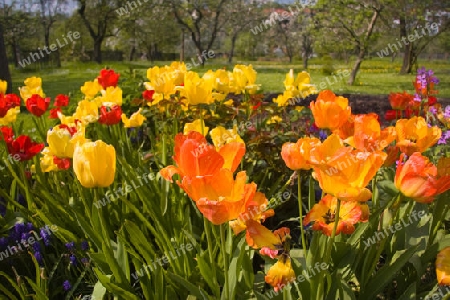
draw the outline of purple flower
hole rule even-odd
[[[444,118],[450,118],[450,105],[446,106],[444,113]]]
[[[20,205],[25,206],[26,206],[26,202],[27,203],[25,198],[22,194],[18,194],[17,201]]]
[[[413,100],[417,102],[421,102],[422,100],[419,94],[415,94],[414,97],[414,99]]]
[[[324,130],[320,130],[319,133],[319,139],[322,141],[324,141],[328,136],[327,132]]]
[[[8,239],[5,237],[1,237],[0,240],[0,249],[5,248],[8,246]]]
[[[69,291],[72,287],[69,281],[67,280],[66,279],[63,283],[63,287],[65,291]]]
[[[34,256],[41,267],[42,265],[43,267],[43,258],[41,253],[40,252],[36,252],[35,251]]]
[[[6,214],[6,203],[4,198],[0,196],[0,214],[3,218]]]
[[[81,260],[82,263],[84,264],[88,264],[89,263],[89,259],[85,257],[84,256]]]
[[[49,246],[50,244],[50,235],[48,233],[48,226],[44,227],[40,229],[40,234],[43,240],[44,240],[44,244],[45,246]]]
[[[440,139],[439,139],[437,143],[440,145],[445,144],[447,144],[447,140],[449,140],[450,138],[450,130],[447,130],[446,132],[442,134]]]
[[[437,113],[437,109],[434,107],[429,107],[429,112],[430,112],[434,115],[438,114]]]
[[[71,264],[75,266],[77,265],[77,260],[75,255],[73,254],[72,253],[69,257],[70,261],[70,265]]]
[[[87,241],[82,241],[81,244],[81,250],[83,251],[87,251],[89,249],[89,245]]]
[[[32,247],[35,253],[36,252],[41,252],[42,248],[41,249],[41,244],[39,242],[35,242],[32,246]]]
[[[70,251],[74,251],[75,249],[75,242],[71,241],[73,242],[70,242],[65,244],[66,248]]]

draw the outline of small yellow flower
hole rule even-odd
[[[98,82],[96,78],[94,81],[90,81],[86,82],[85,83],[81,88],[81,92],[85,95],[85,99],[89,100],[90,99],[94,98],[94,96],[98,94],[102,89],[102,87]]]
[[[226,106],[231,107],[232,107],[234,103],[235,102],[231,99],[229,100],[228,100],[222,103]]]
[[[191,123],[187,123],[184,125],[184,129],[183,133],[186,135],[191,131],[195,131],[200,133],[205,136],[206,136],[209,131],[209,127],[206,127],[204,122],[201,121],[203,120],[197,119]],[[203,131],[202,129],[203,126]]]
[[[272,117],[268,120],[266,124],[276,124],[281,122],[282,120],[282,118],[278,116],[274,116]]]
[[[17,106],[8,110],[7,114],[2,118],[0,118],[0,125],[6,126],[7,125],[16,121],[17,116],[20,112],[20,107]]]
[[[109,187],[114,181],[116,169],[116,153],[114,147],[105,143],[100,140],[93,142],[87,142],[81,145],[76,146],[73,157],[73,168],[76,175],[82,186],[87,188],[100,187]]]
[[[122,121],[124,124],[124,128],[138,127],[142,126],[143,122],[147,119],[141,114],[142,108],[141,108],[136,112],[128,119],[125,114],[122,114]]]
[[[0,80],[0,94],[5,94],[7,89],[7,81],[4,81]]]

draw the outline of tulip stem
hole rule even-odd
[[[338,223],[339,223],[340,213],[341,200],[337,198],[337,203],[334,221],[334,224],[331,236],[326,251],[325,263],[330,266],[332,250],[337,229]],[[327,276],[323,276],[321,281],[323,282],[323,281],[326,277]],[[324,291],[318,291],[319,295]],[[320,285],[321,287],[322,289],[322,285]]]
[[[224,285],[225,299],[230,299],[229,292],[228,272],[229,262],[226,244],[225,230],[225,226],[227,226],[227,223],[220,225],[221,246],[224,264],[224,277],[225,281]]]
[[[299,215],[299,221],[300,225],[301,235],[302,244],[303,252],[305,259],[307,258],[307,253],[305,237],[304,229],[302,221],[303,215],[303,205],[301,189],[302,180],[300,171],[298,171],[298,195]]]
[[[208,246],[209,257],[210,259],[212,271],[213,281],[214,282],[218,283],[217,279],[216,268],[216,264],[213,253],[213,246],[212,242],[211,229],[212,229],[209,222],[206,218],[203,218],[204,224],[204,228],[207,240]],[[220,293],[220,288],[218,284],[217,287],[216,291],[214,291],[216,295],[216,297],[219,297]]]

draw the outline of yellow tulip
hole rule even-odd
[[[102,106],[106,106],[111,107],[115,105],[117,105],[121,106],[122,104],[122,91],[119,87],[115,87],[111,86],[106,88],[108,89],[101,91],[102,97],[99,97],[100,102],[100,106],[98,102],[97,105],[98,107]]]
[[[144,83],[147,90],[155,90],[156,93],[160,93],[167,97],[175,92],[175,88],[176,84],[181,84],[180,79],[179,79],[181,75],[182,71],[172,68],[168,66],[162,67],[158,67],[156,66],[147,70],[147,77],[149,80],[149,82]]]
[[[0,80],[0,94],[6,94],[7,86],[7,81],[4,81]]]
[[[142,108],[141,108],[136,112],[128,119],[125,114],[122,114],[122,122],[124,123],[124,127],[127,128],[134,127],[138,127],[142,126],[143,122],[147,119],[141,114]]]
[[[73,168],[76,175],[82,186],[87,188],[100,187],[108,187],[113,183],[116,169],[116,153],[114,147],[105,143],[100,140],[93,142],[88,142],[76,146],[73,157]]]
[[[85,95],[85,99],[89,100],[90,99],[91,99],[96,95],[102,90],[102,87],[98,82],[96,78],[94,81],[90,81],[86,82],[85,83],[81,88],[81,92]]]
[[[289,73],[286,74],[286,78],[284,82],[285,87],[287,91],[291,91],[294,97],[299,96],[304,98],[311,94],[317,93],[316,87],[310,83],[310,74],[304,71],[298,74],[296,79],[294,81],[294,73],[292,68]]]
[[[243,65],[236,65],[233,70],[233,85],[236,89],[237,94],[243,93],[246,89],[250,94],[255,94],[259,86],[255,84],[256,80],[257,72],[253,69],[252,65],[247,66]]]
[[[205,104],[210,104],[214,102],[214,98],[212,97],[213,81],[209,79],[200,78],[198,74],[192,71],[190,71],[185,74],[184,87],[178,87],[182,95],[186,97],[190,105],[196,105],[204,103]]]
[[[78,119],[84,123],[93,123],[97,121],[99,116],[98,115],[98,107],[96,103],[95,102],[91,102],[87,100],[83,100],[78,103],[78,106],[76,110],[76,111],[73,115],[74,119]]]
[[[212,129],[210,134],[212,138],[213,143],[216,148],[216,149],[220,148],[226,144],[233,142],[235,142],[244,143],[244,142],[237,132],[237,126],[235,125],[232,129],[228,129],[228,130],[221,126],[217,126],[216,128]]]
[[[32,78],[28,78],[24,81],[25,85],[25,86],[19,88],[20,94],[23,100],[25,101],[29,98],[34,94],[38,94],[39,95],[43,98],[45,98],[45,95],[43,91],[41,86],[42,82],[42,79],[38,77],[30,77]]]
[[[74,126],[60,125],[54,127],[48,131],[47,135],[47,139],[49,154],[56,156],[60,158],[72,158],[75,148],[76,144],[80,143],[81,144],[85,142],[85,129],[83,125],[79,122],[78,126]]]
[[[40,167],[42,172],[50,172],[58,170],[58,166],[54,163],[53,155],[50,154],[50,151],[48,147],[45,147],[41,153],[44,155],[40,158]]]
[[[20,107],[17,106],[8,110],[7,114],[2,118],[0,118],[0,125],[5,126],[16,121],[17,116],[20,112]]]
[[[195,131],[200,133],[205,136],[206,136],[209,131],[209,127],[206,127],[204,122],[201,121],[203,120],[197,119],[191,123],[187,123],[185,124],[183,133],[186,135],[191,131]]]

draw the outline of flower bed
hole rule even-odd
[[[139,86],[143,95],[138,98],[123,94],[117,72],[103,69],[97,78],[84,84],[74,112],[69,114],[69,96],[59,94],[53,101],[45,95],[40,78],[29,77],[19,92],[33,122],[34,136],[23,134],[23,124],[16,122],[22,100],[15,94],[5,94],[6,84],[0,81],[0,133],[2,160],[0,164],[0,277],[0,292],[9,299],[26,299],[31,295],[39,299],[157,299],[194,297],[212,299],[336,299],[372,299],[429,298],[446,292],[441,286],[450,284],[448,257],[450,242],[448,235],[450,172],[450,106],[442,107],[436,99],[436,86],[439,82],[431,71],[420,69],[415,81],[416,94],[392,93],[386,101],[393,109],[380,118],[376,113],[355,114],[346,98],[326,89],[319,93],[306,72],[286,74],[285,91],[269,102],[260,93],[252,66],[236,65],[232,71],[210,70],[201,77],[176,61],[169,66],[150,68],[147,73],[148,81]]]

